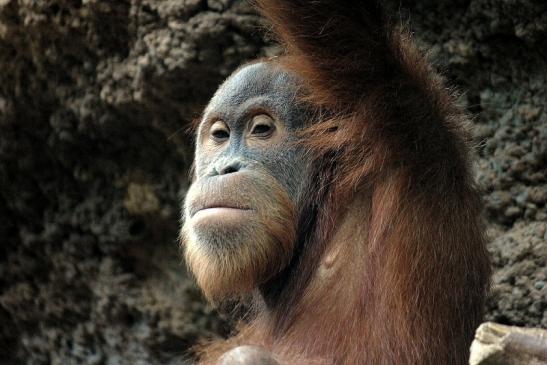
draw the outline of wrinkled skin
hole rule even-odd
[[[205,110],[197,132],[194,181],[185,199],[182,239],[186,260],[206,296],[212,300],[221,300],[249,294],[281,271],[293,259],[301,199],[307,185],[309,159],[304,150],[298,143],[297,132],[307,125],[309,117],[308,109],[295,100],[300,92],[296,78],[271,63],[253,63],[238,70],[220,87]]]

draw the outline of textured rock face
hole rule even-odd
[[[185,129],[224,77],[245,60],[277,51],[260,37],[260,20],[245,2],[225,0],[132,0],[128,1],[0,0],[0,363],[61,364],[163,364],[184,362],[190,356],[188,350],[200,337],[226,333],[227,323],[205,306],[181,263],[176,242],[180,200],[185,190],[191,156],[191,140]],[[477,175],[484,192],[495,274],[488,318],[502,323],[547,327],[547,175],[547,74],[546,70],[547,6],[543,0],[500,1],[430,1],[406,1],[398,12],[403,19],[409,19],[417,38],[452,83],[465,92],[461,99],[476,117]]]
[[[469,365],[522,365],[543,364],[547,363],[547,330],[538,328],[527,328],[502,325],[490,322],[485,322],[479,326],[476,332],[474,341],[471,346]]]
[[[180,201],[185,189],[191,157],[191,141],[185,133],[188,123],[219,82],[242,61],[259,53],[258,19],[247,6],[219,1],[4,1],[0,2],[0,223],[0,358],[10,363],[22,361],[32,364],[140,363],[158,364],[180,359],[199,336],[223,331],[223,322],[211,315],[185,273],[176,244]]]

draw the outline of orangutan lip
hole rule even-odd
[[[215,209],[237,210],[244,211],[252,211],[252,209],[247,207],[236,206],[221,204],[210,204],[212,205],[207,205],[200,207],[194,211],[192,212],[191,217],[195,216],[198,212]]]

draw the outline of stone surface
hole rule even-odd
[[[53,364],[175,364],[191,362],[191,347],[201,338],[227,334],[229,327],[225,320],[205,304],[185,272],[176,244],[180,202],[186,188],[192,152],[188,126],[218,85],[242,61],[279,52],[260,33],[260,20],[246,2],[230,0],[131,0],[115,1],[81,0],[0,0],[0,363]],[[477,177],[484,194],[495,274],[487,318],[503,323],[547,327],[547,280],[545,268],[547,233],[547,93],[545,64],[547,5],[543,0],[494,1],[490,0],[405,1],[395,4],[395,16],[410,22],[418,40],[453,86],[464,92],[460,99],[474,115]]]
[[[491,322],[485,322],[476,331],[475,338],[471,346],[470,365],[540,365],[547,364],[547,330],[538,328],[525,328],[513,326],[506,326]]]

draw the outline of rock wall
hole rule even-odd
[[[170,364],[190,362],[190,347],[200,338],[228,333],[227,321],[207,307],[185,272],[176,243],[180,202],[187,185],[192,140],[187,127],[219,84],[240,62],[279,51],[262,36],[260,20],[246,2],[227,0],[134,0],[112,1],[86,0],[0,0],[0,364]],[[474,115],[478,179],[483,189],[495,272],[487,319],[509,324],[547,327],[547,68],[547,4],[542,0],[480,0],[406,1],[393,7],[400,18],[411,25],[417,39],[452,84],[464,92],[461,99]]]

